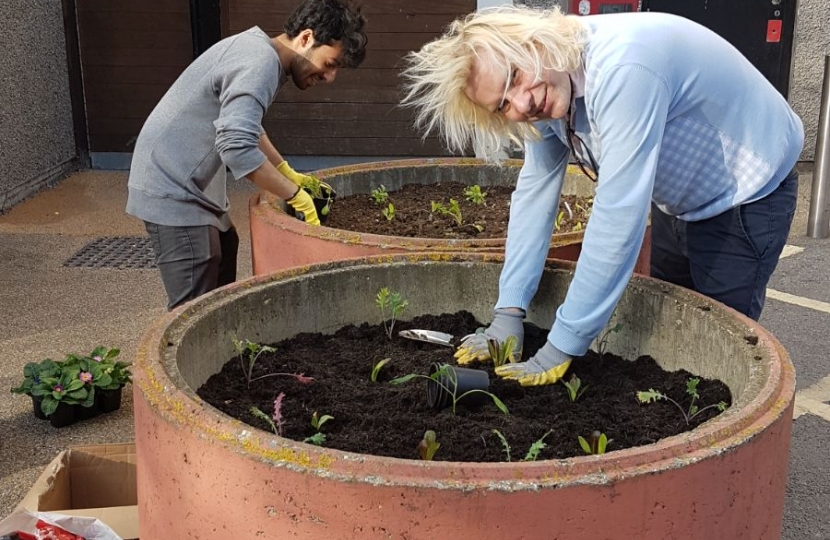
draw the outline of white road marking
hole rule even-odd
[[[830,401],[830,374],[810,387],[796,393],[796,400],[794,414],[795,419],[807,413],[814,414],[830,422],[830,406],[826,402]]]
[[[805,248],[786,244],[779,258],[781,259],[803,252]]]
[[[830,303],[810,299],[798,296],[768,288],[766,292],[768,298],[770,298],[791,304],[807,308],[826,313],[830,313]]]

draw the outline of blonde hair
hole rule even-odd
[[[539,135],[532,124],[513,122],[471,101],[465,93],[474,58],[487,57],[496,69],[503,72],[507,83],[514,67],[534,74],[538,80],[544,68],[570,73],[580,66],[586,31],[577,17],[565,15],[558,9],[540,11],[524,7],[504,6],[479,11],[454,21],[442,36],[405,56],[407,65],[401,74],[405,79],[405,94],[402,104],[416,110],[416,128],[424,130],[424,138],[436,129],[451,151],[462,152],[473,144],[488,156],[494,156],[509,138],[520,145],[524,140]]]

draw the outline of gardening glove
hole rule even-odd
[[[524,312],[516,313],[503,309],[495,309],[493,319],[489,327],[480,332],[468,335],[464,337],[454,355],[459,365],[466,365],[476,361],[486,361],[491,359],[487,339],[496,339],[501,343],[511,335],[515,337],[517,341],[514,354],[514,358],[520,358],[523,346],[524,332],[523,324]]]
[[[321,181],[315,176],[297,172],[291,168],[287,161],[283,161],[276,167],[279,172],[293,183],[301,187],[304,187],[308,185],[315,185],[318,183],[322,188],[326,189],[330,192],[334,192],[329,184]]]
[[[297,217],[302,220],[311,225],[320,225],[320,221],[315,207],[311,197],[307,192],[298,187],[294,195],[286,201],[294,210]]]
[[[557,349],[550,342],[546,342],[544,346],[531,358],[527,362],[509,363],[495,368],[495,373],[502,378],[518,381],[521,386],[541,386],[556,383],[565,375],[572,361],[571,356]]]

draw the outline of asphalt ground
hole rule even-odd
[[[147,325],[165,312],[166,298],[156,269],[94,269],[63,266],[67,260],[90,241],[102,237],[145,235],[142,223],[124,214],[126,199],[126,172],[82,171],[71,176],[53,189],[37,195],[0,216],[0,519],[6,516],[23,497],[47,463],[68,446],[133,440],[131,389],[128,385],[121,410],[59,430],[32,416],[30,400],[7,391],[18,384],[25,363],[49,357],[57,360],[70,352],[86,353],[99,344],[121,348],[123,358],[130,360]],[[792,358],[797,374],[796,418],[793,429],[783,540],[830,540],[830,468],[828,462],[830,443],[830,359],[825,342],[830,331],[830,241],[805,237],[812,176],[807,171],[800,176],[799,202],[788,246],[769,285],[768,301],[760,322],[782,342]],[[256,191],[246,180],[229,183],[233,219],[240,234],[239,279],[251,276],[247,201]]]

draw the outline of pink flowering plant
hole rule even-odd
[[[87,356],[67,354],[64,360],[56,362],[48,358],[38,363],[30,362],[24,368],[24,378],[19,386],[10,390],[15,393],[29,395],[39,399],[41,411],[48,416],[54,413],[60,403],[90,407],[94,404],[96,391],[115,390],[131,381],[131,374],[128,368],[130,364],[115,360],[120,352],[117,348],[98,346]]]
[[[64,366],[58,376],[46,376],[40,377],[40,382],[32,387],[32,396],[42,397],[41,408],[42,412],[48,416],[54,413],[60,403],[90,407],[94,404],[95,389],[82,380],[80,367]]]

